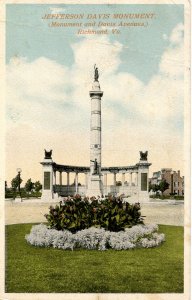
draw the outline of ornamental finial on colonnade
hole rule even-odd
[[[44,151],[45,151],[45,155],[44,159],[52,159],[52,150],[48,151],[47,152],[45,148]]]
[[[147,161],[148,151],[142,152],[141,150],[140,153],[140,160],[143,161]]]

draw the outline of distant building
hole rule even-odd
[[[179,169],[177,172],[172,170],[171,168],[164,168],[159,171],[153,173],[153,177],[149,179],[149,182],[152,184],[158,184],[163,180],[167,180],[165,181],[169,183],[169,188],[166,190],[165,190],[163,194],[166,195],[174,194],[177,195],[184,195],[184,176],[181,177]]]

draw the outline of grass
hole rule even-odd
[[[25,234],[29,233],[33,224],[6,225],[6,282],[5,287],[7,293],[61,293],[111,293],[183,293],[183,227],[160,225],[160,231],[166,234],[166,242],[159,247],[150,249],[139,249],[123,251],[118,251],[110,250],[106,251],[86,250],[76,250],[72,251],[49,248],[40,248],[29,245],[24,238]]]

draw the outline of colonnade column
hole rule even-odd
[[[67,196],[69,196],[69,191],[70,179],[69,175],[70,175],[68,171],[67,173]]]
[[[76,173],[75,176],[75,190],[77,194],[78,191],[78,173]]]
[[[60,187],[62,184],[62,171],[60,171],[60,182],[59,180],[60,183]]]
[[[130,174],[130,186],[132,186],[132,171]]]
[[[122,173],[122,186],[124,186],[125,182],[125,173]]]
[[[69,172],[67,172],[67,185],[68,187],[70,183],[69,178]]]
[[[56,171],[54,171],[54,185],[56,185]]]
[[[85,173],[85,185],[87,189],[88,183],[88,173]]]
[[[104,186],[107,187],[107,174],[104,174]]]
[[[138,185],[138,172],[134,173],[136,174],[136,178],[135,183],[137,187]]]
[[[116,173],[114,173],[114,186],[116,186]]]

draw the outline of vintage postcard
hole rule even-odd
[[[186,1],[107,1],[19,1],[4,1],[1,5],[1,79],[2,85],[1,120],[3,148],[1,158],[2,170],[1,229],[2,253],[1,290],[0,299],[18,300],[27,299],[174,299],[182,300],[190,298],[190,105],[189,91],[190,65],[189,51],[190,39],[190,4]]]

